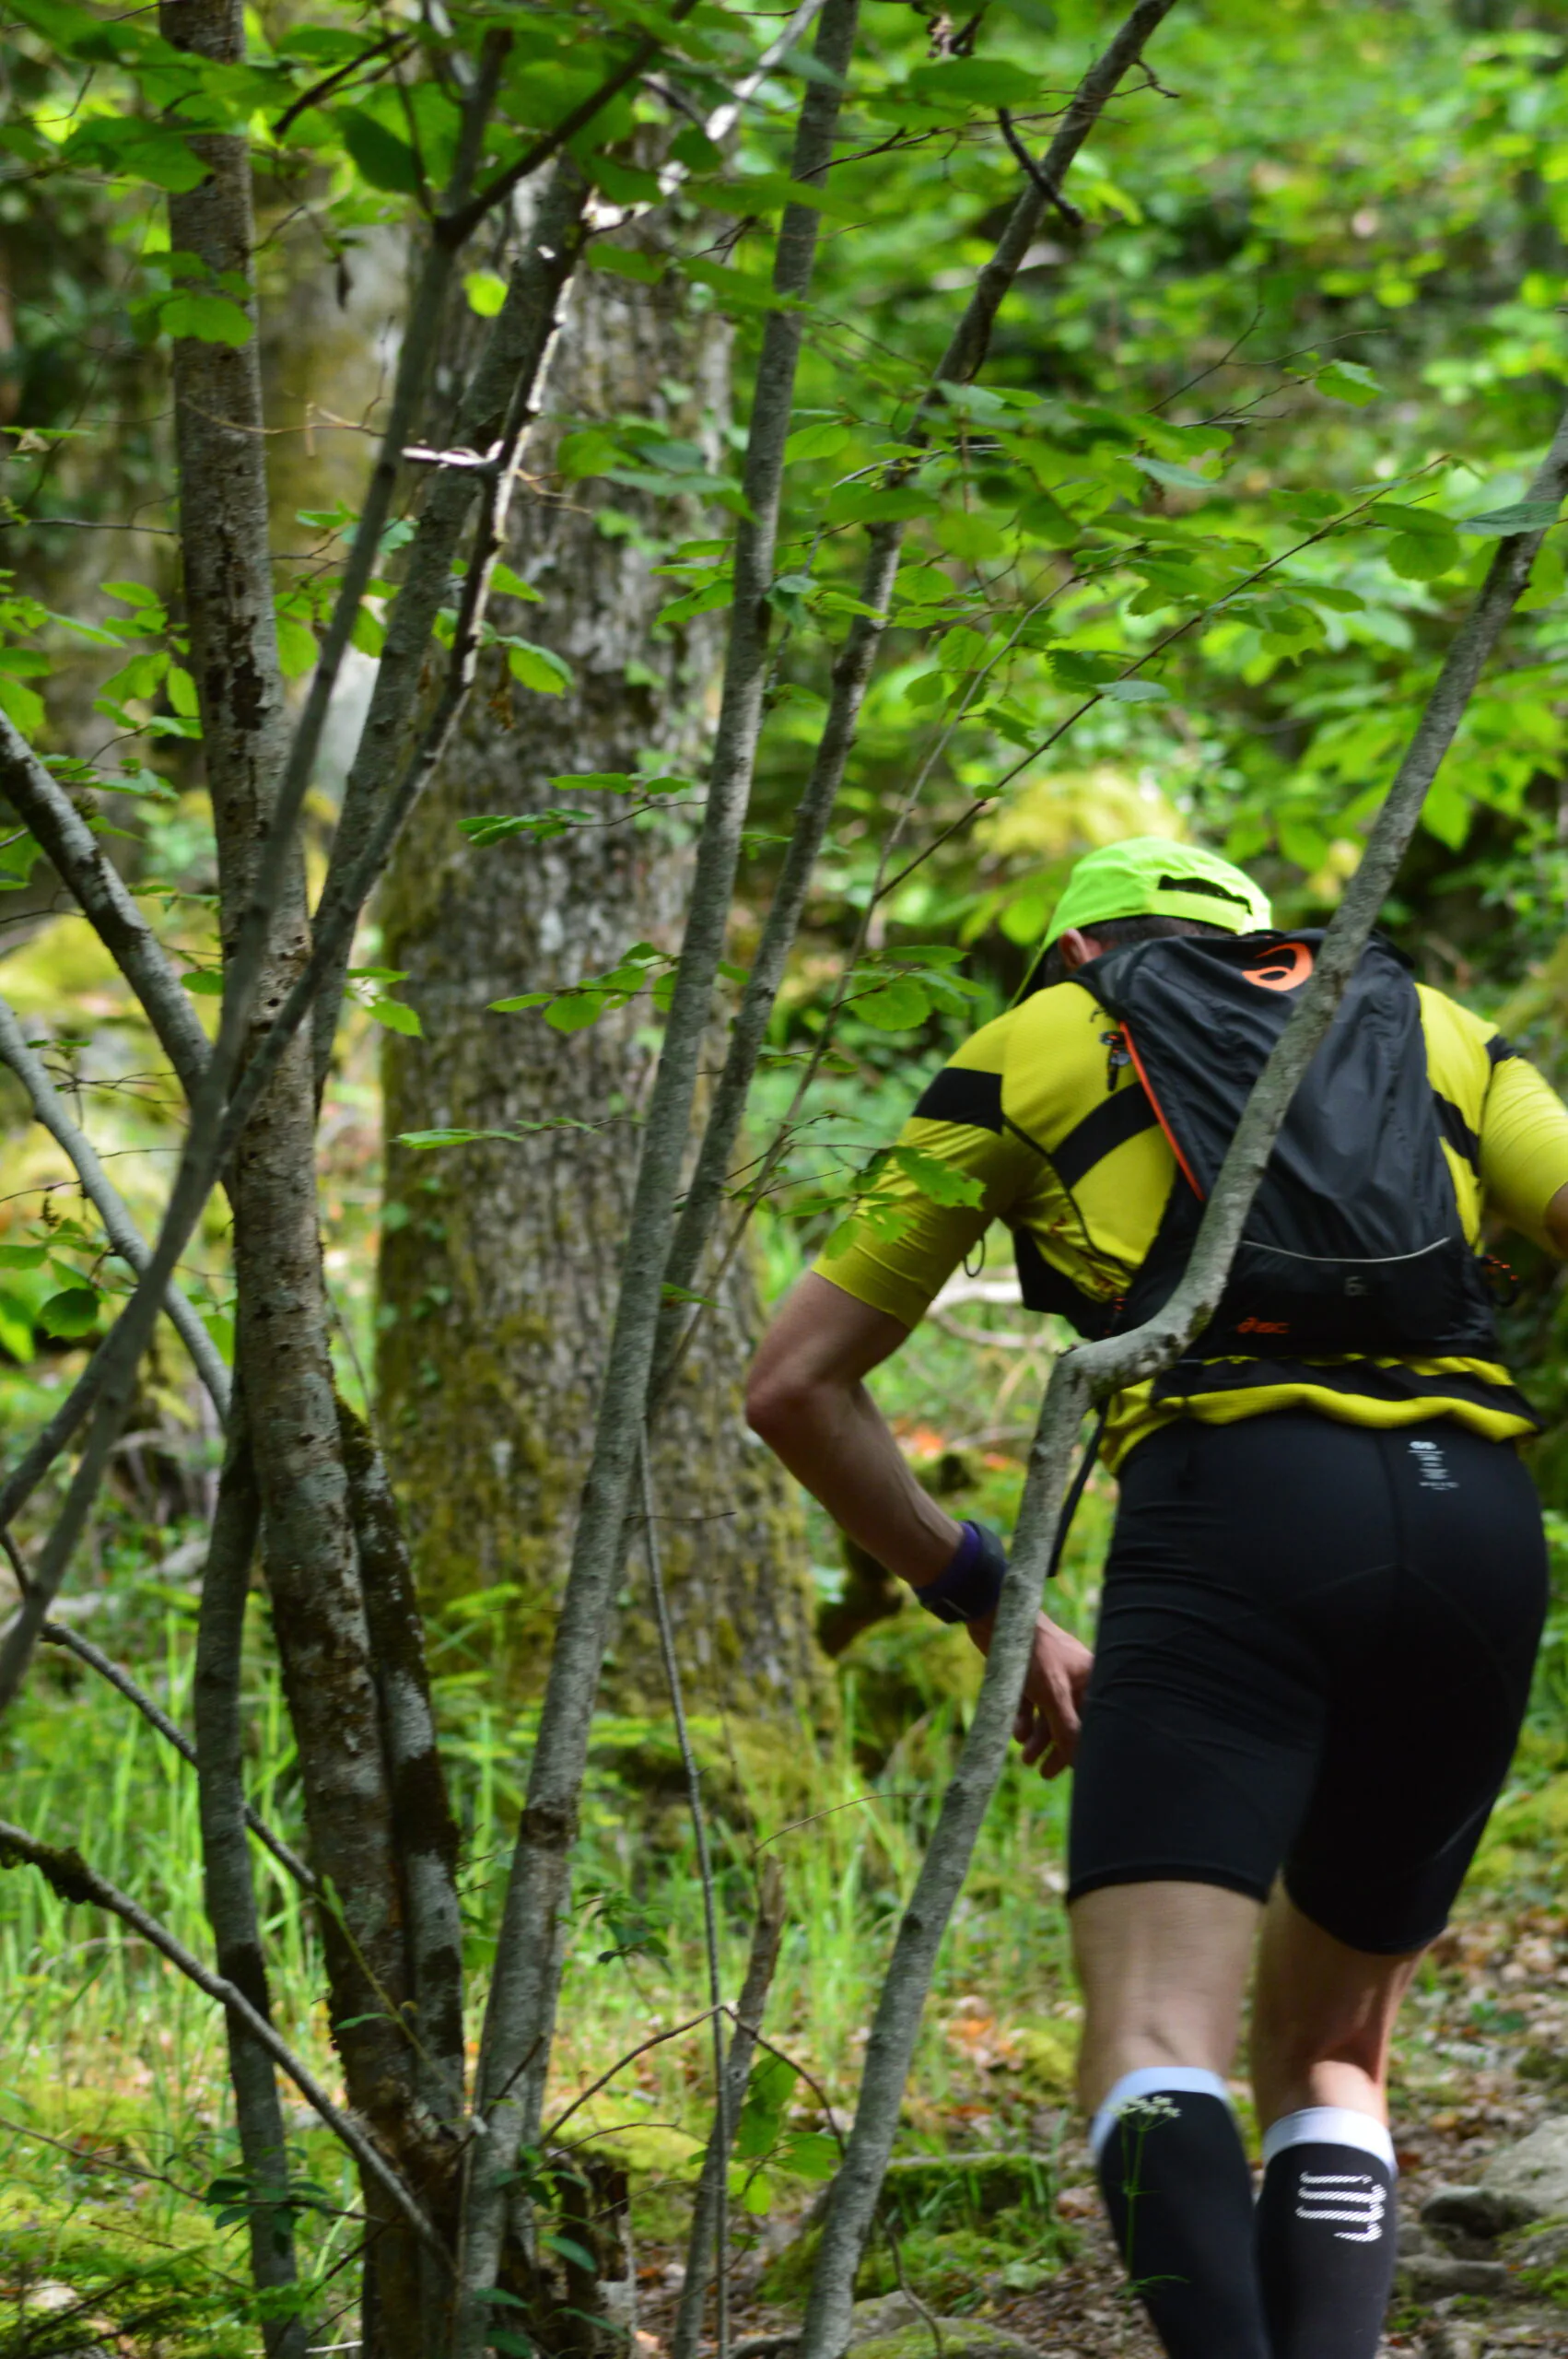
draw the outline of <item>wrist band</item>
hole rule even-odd
[[[932,1581],[912,1590],[918,1604],[945,1624],[966,1624],[993,1614],[1009,1564],[1003,1543],[994,1531],[968,1520],[962,1525],[959,1543],[942,1572]]]

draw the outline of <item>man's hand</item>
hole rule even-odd
[[[1094,1659],[1088,1648],[1042,1613],[1037,1615],[1023,1696],[1012,1731],[1028,1766],[1038,1765],[1042,1778],[1052,1779],[1071,1764],[1077,1749],[1082,1699]],[[983,1654],[989,1655],[993,1627],[991,1617],[967,1624],[969,1635]]]

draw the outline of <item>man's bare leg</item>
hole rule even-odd
[[[1259,1912],[1252,1899],[1198,1883],[1150,1882],[1100,1888],[1075,1902],[1071,1912],[1074,1951],[1087,2010],[1080,2073],[1082,2099],[1094,2115],[1092,2136],[1101,2188],[1129,2276],[1172,2359],[1271,2359],[1254,2261],[1252,2181],[1225,2088]]]
[[[1374,2359],[1391,2284],[1396,2244],[1394,2152],[1387,2131],[1387,2072],[1394,2022],[1421,1954],[1389,1956],[1354,1951],[1315,1925],[1279,1890],[1267,1909],[1260,1945],[1252,2032],[1252,2070],[1267,2169],[1258,2219],[1259,2275],[1276,2359]]]

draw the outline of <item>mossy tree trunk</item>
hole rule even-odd
[[[511,1591],[478,1625],[521,1694],[540,1684],[578,1509],[633,1185],[638,1110],[651,1075],[653,1011],[646,995],[576,1034],[553,1031],[538,1014],[493,1015],[489,1003],[605,970],[639,940],[675,949],[690,870],[690,825],[677,814],[618,822],[613,798],[551,786],[561,773],[632,772],[652,753],[655,769],[697,775],[715,704],[719,635],[706,619],[656,637],[653,619],[680,586],[652,570],[671,545],[722,528],[697,500],[653,500],[632,487],[560,482],[555,454],[570,420],[648,418],[720,468],[728,392],[728,329],[691,310],[688,295],[593,273],[579,280],[530,462],[544,495],[518,504],[508,561],[544,593],[542,605],[497,603],[497,619],[564,657],[576,685],[557,698],[514,687],[497,665],[470,703],[458,741],[407,829],[381,902],[385,964],[404,970],[424,1038],[388,1035],[384,1062],[389,1146],[379,1369],[386,1444],[428,1601]],[[678,1647],[696,1713],[785,1714],[820,1703],[822,1682],[802,1530],[780,1471],[745,1431],[741,1386],[757,1318],[753,1273],[740,1266],[711,1312],[656,1434],[655,1479]],[[633,1546],[608,1675],[608,1697],[621,1710],[660,1709],[663,1686],[641,1552]],[[568,805],[596,821],[544,841],[521,835],[475,851],[458,821]],[[399,1133],[436,1129],[521,1130],[549,1109],[553,1125],[516,1144],[494,1139],[433,1153],[398,1146]]]

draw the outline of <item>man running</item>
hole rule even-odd
[[[1395,2165],[1385,2097],[1395,2014],[1422,1953],[1443,1928],[1514,1752],[1544,1610],[1548,1574],[1539,1507],[1516,1447],[1535,1421],[1500,1364],[1475,1253],[1488,1214],[1568,1256],[1568,1109],[1494,1029],[1439,992],[1410,984],[1386,946],[1373,945],[1291,1119],[1221,1311],[1176,1369],[1112,1401],[1102,1449],[1121,1487],[1094,1657],[1041,1614],[1017,1733],[1047,1778],[1075,1760],[1068,1902],[1086,2013],[1080,2077],[1103,2194],[1130,2275],[1172,2359],[1375,2359],[1395,2260]],[[994,1535],[952,1520],[915,1482],[862,1379],[900,1344],[993,1219],[1012,1228],[1025,1303],[1065,1313],[1086,1334],[1138,1322],[1178,1275],[1206,1184],[1290,993],[1311,970],[1314,941],[1271,934],[1267,900],[1245,874],[1204,850],[1146,838],[1104,848],[1076,864],[1024,996],[965,1044],[921,1097],[903,1141],[979,1182],[979,1202],[944,1204],[901,1180],[902,1228],[865,1221],[791,1292],[756,1356],[747,1401],[752,1424],[849,1535],[986,1649],[1004,1558]],[[1251,2067],[1266,2168],[1258,2206],[1225,2085],[1256,1950]],[[1330,1261],[1307,1232],[1338,1220],[1354,1233]]]

